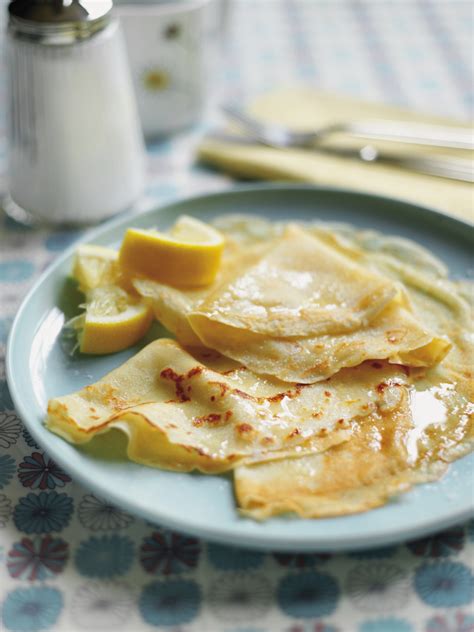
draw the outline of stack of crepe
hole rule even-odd
[[[198,470],[208,475],[233,470],[236,501],[241,512],[260,520],[286,511],[308,518],[354,513],[376,507],[414,484],[441,476],[450,462],[471,450],[474,436],[472,384],[471,289],[467,283],[450,281],[443,265],[427,251],[409,241],[338,225],[269,222],[257,217],[224,216],[215,223],[227,240],[219,275],[212,285],[200,288],[173,287],[145,278],[131,279],[136,291],[152,305],[156,318],[176,337],[157,339],[104,378],[74,394],[55,398],[49,402],[47,426],[73,443],[84,443],[114,427],[127,434],[129,459],[146,465],[180,471]]]

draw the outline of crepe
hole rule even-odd
[[[316,236],[308,234],[296,225],[289,225],[281,236],[270,242],[268,249],[255,264],[236,271],[235,275],[210,293],[199,306],[195,313],[218,323],[273,337],[295,337],[331,334],[353,331],[369,324],[382,310],[398,292],[397,286],[387,278],[364,268],[326,244]]]
[[[381,409],[352,425],[353,434],[347,442],[317,455],[308,455],[272,464],[264,463],[237,467],[234,474],[237,503],[244,513],[258,520],[282,513],[293,512],[304,518],[324,517],[360,512],[383,504],[391,497],[409,489],[412,485],[436,479],[444,473],[448,464],[470,452],[474,447],[474,394],[472,369],[473,347],[462,335],[441,365],[428,369],[406,369],[407,375],[402,403],[396,410]],[[439,316],[443,309],[438,305],[430,304],[433,313]]]
[[[177,470],[223,471],[232,468],[241,460],[266,460],[318,451],[348,438],[352,420],[366,416],[384,402],[391,388],[396,388],[407,378],[400,367],[376,363],[375,367],[369,363],[343,371],[326,382],[309,385],[295,384],[290,386],[282,381],[262,378],[212,352],[204,352],[200,362],[173,340],[159,339],[149,345],[123,365],[97,382],[74,394],[56,398],[49,402],[47,424],[51,430],[76,443],[85,443],[95,435],[117,427],[128,435],[128,455],[132,460]]]
[[[396,410],[379,411],[354,424],[351,439],[322,453],[271,464],[256,464],[237,467],[234,474],[237,502],[245,514],[258,520],[282,513],[292,512],[306,518],[333,516],[359,512],[382,505],[391,497],[409,489],[414,484],[436,479],[444,473],[448,463],[469,453],[474,447],[474,404],[472,314],[473,284],[467,281],[451,282],[442,263],[422,248],[406,240],[385,237],[370,231],[359,232],[338,226],[336,234],[331,230],[327,238],[345,252],[351,251],[358,261],[402,283],[414,310],[433,331],[450,339],[452,345],[450,351],[438,365],[430,368],[406,369],[405,395]],[[326,230],[316,225],[312,230]]]
[[[267,249],[266,240],[260,240],[253,244],[247,244],[242,249],[232,240],[226,245],[221,264],[221,268],[215,281],[209,285],[199,288],[191,288],[182,289],[171,286],[146,278],[136,278],[131,280],[133,287],[141,296],[149,301],[153,309],[156,319],[162,323],[183,345],[193,347],[204,346],[202,341],[193,330],[188,320],[187,316],[196,306],[204,301],[212,291],[227,283],[228,279],[233,277],[236,269],[243,269],[255,263]]]
[[[234,473],[235,490],[238,505],[245,514],[257,519],[262,519],[282,513],[293,512],[304,518],[325,517],[359,512],[382,505],[391,497],[410,488],[414,484],[436,479],[445,472],[448,463],[470,452],[474,446],[474,407],[472,403],[472,376],[456,376],[456,381],[449,381],[447,372],[430,370],[425,373],[418,370],[401,389],[402,397],[392,410],[389,405],[352,424],[352,436],[348,441],[318,454],[308,455],[271,463],[257,463],[238,466]]]
[[[359,423],[354,424],[352,438],[340,448],[334,447],[322,453],[273,463],[238,467],[235,472],[235,491],[238,504],[243,513],[257,519],[263,519],[281,513],[293,512],[304,518],[314,518],[340,515],[362,511],[381,505],[392,495],[407,490],[410,485],[408,454],[406,446],[407,436],[412,426],[407,404],[408,398],[405,390],[402,399],[393,410],[374,413]]]
[[[261,220],[258,233],[251,229],[253,222],[247,224],[250,238],[245,240],[244,222],[240,222],[238,239],[232,230],[225,234],[230,244],[230,251],[220,277],[212,286],[198,290],[182,290],[144,279],[134,280],[134,286],[139,294],[151,301],[156,317],[185,345],[210,347],[243,364],[254,372],[290,382],[312,383],[330,377],[342,368],[356,366],[368,359],[378,359],[415,366],[430,366],[440,361],[450,348],[450,341],[441,335],[436,335],[415,316],[400,283],[359,262],[366,263],[361,254],[330,241],[324,232],[310,234],[295,226],[268,229],[266,238],[265,223]]]
[[[451,346],[449,340],[425,328],[409,311],[398,302],[393,302],[371,324],[349,333],[300,338],[276,338],[228,327],[193,312],[187,317],[194,330],[207,346],[217,349],[223,354],[241,362],[259,374],[278,375],[280,379],[305,383],[320,381],[338,372],[341,368],[357,366],[369,358],[414,366],[430,366],[442,360]]]
[[[432,253],[408,240],[340,224],[312,223],[292,225],[255,218],[225,216],[216,223],[227,239],[219,277],[208,287],[189,290],[171,287],[144,278],[132,280],[135,289],[152,304],[156,317],[178,338],[156,340],[110,374],[76,393],[51,399],[46,422],[50,430],[79,445],[115,428],[126,434],[129,459],[152,466],[179,471],[198,470],[208,475],[233,470],[237,506],[245,515],[260,520],[285,512],[308,518],[343,515],[378,507],[415,484],[440,477],[450,462],[474,449],[473,308],[474,284],[450,280],[445,266]]]

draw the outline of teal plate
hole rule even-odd
[[[175,473],[148,468],[129,462],[121,456],[121,445],[108,452],[106,459],[100,451],[79,449],[47,431],[42,423],[49,398],[74,391],[99,378],[134,354],[139,347],[105,357],[71,357],[63,351],[60,334],[64,322],[76,309],[77,299],[66,282],[76,244],[64,253],[41,277],[25,299],[17,315],[10,335],[7,356],[8,383],[17,410],[34,439],[80,483],[114,503],[153,522],[207,539],[224,543],[263,549],[301,551],[331,551],[373,547],[417,537],[467,519],[474,514],[472,489],[474,454],[454,463],[445,477],[436,483],[419,486],[382,507],[363,514],[329,519],[307,520],[279,517],[260,523],[239,516],[236,510],[230,477]],[[270,185],[244,187],[226,192],[183,200],[133,217],[119,217],[89,233],[80,241],[117,246],[127,226],[168,228],[183,212],[207,221],[224,213],[253,213],[276,219],[316,219],[347,222],[416,240],[444,261],[454,277],[466,276],[472,262],[472,228],[462,222],[431,210],[400,201],[340,190],[323,189],[309,186]],[[119,441],[106,435],[99,440],[110,447]]]

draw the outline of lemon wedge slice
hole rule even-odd
[[[115,283],[119,280],[120,272],[118,262],[118,251],[111,248],[89,244],[84,244],[79,246],[76,252],[72,272],[73,277],[77,280],[80,290],[85,293],[100,286],[110,285]]]
[[[120,351],[134,344],[144,336],[148,330],[152,320],[152,312],[149,306],[137,300],[120,287],[111,285],[92,289],[88,292],[86,298],[85,312],[68,323],[77,330],[79,348],[82,353],[101,355]]]
[[[215,278],[219,269],[225,239],[217,230],[199,220],[186,216],[181,216],[169,233],[135,228],[129,228],[126,233],[119,252],[119,263],[122,270],[127,276],[145,276],[169,285],[194,287],[210,284]]]

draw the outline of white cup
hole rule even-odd
[[[115,0],[115,11],[122,23],[143,131],[147,139],[167,134],[193,124],[200,120],[208,102],[216,50],[217,4],[214,0],[165,0],[151,1]]]

